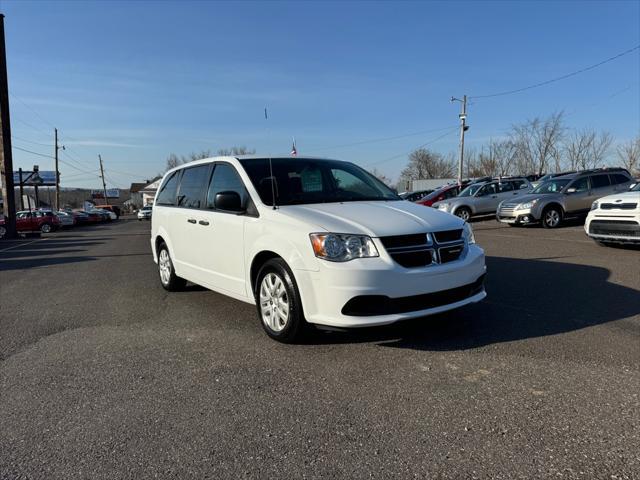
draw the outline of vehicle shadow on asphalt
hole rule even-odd
[[[16,270],[20,270],[72,263],[76,263],[97,260],[96,256],[79,254],[89,252],[89,247],[106,243],[101,238],[95,237],[78,237],[72,238],[59,237],[40,241],[22,246],[18,246],[14,249],[0,252],[0,271]]]
[[[486,283],[487,299],[477,304],[443,314],[407,321],[384,327],[351,330],[344,332],[317,332],[309,343],[329,344],[373,342],[386,347],[442,351],[470,349],[492,344],[559,334],[626,318],[640,314],[640,291],[609,282],[610,271],[605,268],[542,260],[486,257],[488,273]]]

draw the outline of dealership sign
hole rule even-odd
[[[56,186],[56,176],[55,171],[39,171],[35,172],[22,170],[22,184],[26,186]],[[13,181],[16,186],[20,184],[20,171],[13,171]]]

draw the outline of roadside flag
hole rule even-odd
[[[291,155],[296,157],[297,153],[295,138],[293,138],[292,148],[291,151]]]

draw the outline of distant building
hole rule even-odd
[[[162,177],[157,177],[159,178],[155,179],[150,183],[145,186],[140,191],[142,198],[142,206],[150,205],[153,204],[154,199],[157,191],[161,183]]]
[[[127,204],[129,204],[136,208],[141,208],[143,205],[143,200],[142,191],[149,182],[149,181],[143,183],[132,183],[130,187],[130,198]]]

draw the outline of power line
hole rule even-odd
[[[12,139],[37,145],[42,146],[50,147],[53,148],[53,144],[47,144],[41,143],[26,139],[14,135],[10,135]]]
[[[636,50],[640,49],[640,44],[625,51],[597,63],[573,72],[538,83],[524,87],[512,90],[485,95],[473,96],[468,97],[471,99],[476,99],[489,98],[508,95],[518,93],[550,84],[562,80],[569,78],[593,69],[615,60]]]
[[[417,132],[389,137],[385,137],[373,139],[351,143],[327,147],[318,148],[304,151],[312,152],[323,151],[329,150],[349,147],[372,143],[387,141],[409,137],[419,135],[441,131],[443,131],[451,128],[450,126],[442,128],[433,129]]]
[[[399,154],[394,156],[370,163],[363,165],[364,167],[368,167],[389,161],[403,156],[407,156],[417,149],[422,148],[436,142],[441,139],[453,133],[458,130],[458,126],[451,128],[447,132],[416,147],[410,151],[406,153]]]
[[[36,152],[26,149],[16,146],[12,146],[12,148],[41,157],[53,159],[54,157],[50,155],[43,154],[38,152]]]
[[[38,119],[52,128],[56,127],[42,117],[39,113],[20,98],[13,94],[13,93],[9,92],[9,96],[12,97],[17,100],[23,105],[36,115]]]

